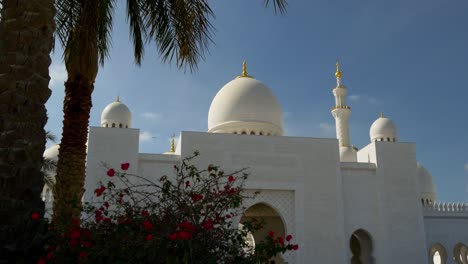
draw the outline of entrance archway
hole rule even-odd
[[[265,223],[262,229],[258,230],[250,235],[253,235],[248,239],[253,239],[252,244],[254,245],[264,240],[264,238],[268,236],[269,231],[274,231],[275,237],[280,236],[284,238],[286,233],[284,221],[280,215],[275,209],[268,205],[264,203],[257,203],[246,210],[244,214],[240,220],[240,225],[248,221],[261,221]],[[285,263],[284,259],[279,255],[271,259],[276,264],[281,264]]]
[[[374,258],[372,255],[373,248],[373,244],[372,239],[368,232],[362,229],[358,229],[351,235],[350,240],[350,248],[352,255],[350,262],[352,264],[374,264]]]

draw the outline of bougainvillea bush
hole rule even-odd
[[[246,241],[247,232],[254,232],[262,227],[262,221],[243,223],[242,229],[233,224],[233,219],[239,219],[244,209],[242,205],[244,199],[254,198],[243,194],[243,187],[248,175],[242,170],[227,174],[215,166],[211,165],[201,171],[189,162],[199,154],[195,153],[192,157],[184,159],[179,166],[174,166],[174,177],[163,176],[155,181],[126,172],[132,164],[122,163],[120,169],[108,168],[107,173],[109,181],[100,185],[95,191],[96,201],[85,205],[83,219],[74,219],[66,230],[52,229],[53,235],[46,247],[47,255],[40,259],[38,263],[217,263],[268,263],[269,259],[279,253],[298,249],[297,245],[291,243],[292,237],[275,237],[273,231],[261,242],[257,242],[255,249],[250,248]]]

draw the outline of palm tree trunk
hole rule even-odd
[[[90,113],[92,105],[92,100],[91,95],[95,85],[82,75],[76,75],[74,79],[69,78],[65,84],[64,115],[62,138],[57,166],[56,187],[56,194],[54,204],[53,222],[57,224],[66,226],[71,224],[70,219],[80,217],[82,205],[81,201],[84,191],[84,182],[86,154],[86,146]]]
[[[39,254],[42,246],[41,239],[42,226],[38,222],[32,222],[31,213],[36,212],[43,214],[44,206],[40,196],[44,184],[41,171],[45,142],[45,135],[44,126],[47,121],[45,104],[51,93],[48,84],[50,79],[48,69],[51,62],[49,55],[54,44],[53,35],[55,26],[53,18],[55,10],[53,0],[3,0],[2,5],[0,23],[0,263],[16,261],[21,257],[28,262]]]

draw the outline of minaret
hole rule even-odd
[[[346,87],[341,83],[342,75],[340,68],[339,62],[337,62],[335,75],[337,83],[336,87],[332,90],[335,97],[335,107],[333,107],[331,113],[335,119],[336,125],[336,132],[337,138],[339,142],[340,148],[340,160],[346,162],[356,162],[357,159],[356,152],[350,143],[349,130],[349,118],[351,111],[351,107],[347,106],[345,101],[346,97]]]

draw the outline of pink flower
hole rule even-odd
[[[110,168],[107,172],[107,176],[112,177],[115,175],[115,170],[111,168],[111,170]]]
[[[233,182],[235,179],[231,174],[228,178],[229,183],[230,182]]]
[[[40,214],[38,212],[35,212],[31,213],[31,219],[34,221],[36,221],[40,219]]]
[[[199,194],[193,194],[192,197],[191,196],[193,202],[196,202],[203,199],[203,195]]]
[[[102,195],[102,194],[106,189],[102,184],[101,187],[95,190],[96,196],[98,197]]]
[[[154,225],[152,224],[150,220],[145,220],[143,223],[144,227],[147,231],[151,231],[153,229]]]
[[[290,242],[289,241],[293,238],[292,237],[291,235],[287,235],[286,237],[286,241]]]
[[[128,163],[125,163],[121,164],[121,169],[125,171],[129,169],[130,163],[126,162]]]
[[[232,217],[230,214],[227,214],[226,217],[228,219]]]
[[[105,201],[103,205],[107,208],[109,208],[109,206],[110,206],[108,202],[106,200],[106,203]]]
[[[153,235],[152,234],[148,234],[146,237],[146,240],[149,241],[153,240]]]
[[[268,235],[270,238],[274,238],[274,232],[270,230],[268,233]]]
[[[292,249],[296,251],[297,249],[298,251],[298,247],[299,248],[297,244],[296,244],[292,246]]]

